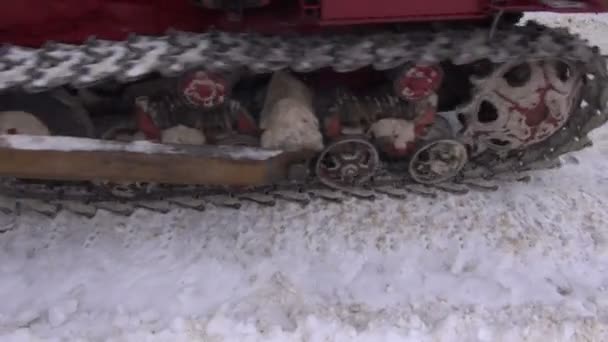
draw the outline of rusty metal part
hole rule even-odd
[[[329,117],[325,125],[325,131],[329,136],[336,137],[343,133],[342,128],[351,130],[358,127],[365,131],[375,122],[382,119],[391,118],[402,119],[410,121],[417,119],[420,115],[415,106],[389,94],[385,94],[380,96],[357,96],[343,91],[339,91],[333,104],[329,107]],[[332,121],[337,119],[337,123]]]
[[[183,126],[196,129],[201,131],[207,143],[220,144],[222,140],[232,136],[254,136],[258,134],[258,129],[255,121],[246,108],[238,100],[224,98],[221,103],[216,103],[208,107],[202,105],[197,108],[192,105],[184,105],[170,91],[158,92],[154,97],[139,97],[135,99],[135,117],[137,129],[143,133],[148,140],[159,142],[164,131],[175,126]],[[257,143],[250,146],[257,146]]]
[[[405,101],[395,96],[388,94],[384,94],[380,96],[357,96],[340,91],[337,96],[335,102],[330,106],[328,115],[324,121],[323,131],[328,138],[334,139],[347,135],[359,135],[366,134],[371,136],[375,145],[386,155],[392,158],[402,158],[412,153],[412,147],[409,143],[415,141],[416,137],[423,134],[423,128],[433,123],[436,106],[436,102],[431,101],[433,95],[415,103]]]

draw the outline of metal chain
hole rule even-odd
[[[457,64],[463,64],[482,59],[489,59],[497,63],[520,57],[545,57],[556,56],[586,62],[593,58],[593,53],[584,40],[564,32],[533,23],[524,26],[518,26],[497,30],[490,39],[487,29],[476,27],[447,27],[441,31],[421,30],[404,33],[384,32],[355,35],[333,34],[314,36],[268,36],[250,33],[231,33],[219,32],[201,33],[171,32],[163,37],[133,36],[127,40],[118,42],[92,39],[81,45],[50,43],[39,49],[7,45],[0,49],[0,91],[12,88],[20,88],[32,92],[39,92],[66,85],[77,87],[86,87],[108,80],[130,82],[156,72],[166,76],[173,76],[195,67],[202,67],[212,70],[232,69],[245,66],[257,73],[268,72],[289,68],[298,72],[307,72],[329,67],[340,72],[352,71],[364,66],[372,66],[379,71],[396,67],[408,61],[431,62],[450,60]]]
[[[29,91],[40,91],[63,85],[86,86],[110,79],[127,82],[156,71],[166,75],[173,75],[195,66],[203,66],[209,69],[221,69],[245,66],[256,72],[267,72],[287,68],[303,72],[329,66],[344,73],[369,64],[380,70],[390,69],[409,61],[436,61],[450,60],[458,65],[486,58],[498,64],[516,59],[557,57],[580,63],[585,70],[586,82],[581,101],[569,121],[557,134],[519,154],[505,158],[487,155],[475,161],[453,182],[428,186],[413,183],[399,164],[385,165],[377,177],[365,188],[336,191],[326,188],[314,179],[299,184],[289,183],[235,192],[228,189],[197,186],[159,186],[148,189],[127,189],[125,197],[104,189],[78,183],[53,185],[4,179],[0,183],[0,193],[8,200],[0,202],[0,210],[15,211],[20,204],[51,216],[63,209],[91,216],[100,208],[127,215],[140,207],[164,212],[175,206],[202,210],[207,203],[236,208],[240,207],[242,200],[272,206],[277,198],[305,204],[315,198],[331,201],[341,201],[350,197],[373,199],[379,194],[400,198],[413,194],[434,197],[441,191],[459,194],[469,190],[497,190],[497,185],[487,180],[499,178],[521,180],[527,171],[554,167],[561,155],[584,148],[590,144],[587,133],[607,121],[608,79],[605,62],[596,49],[588,46],[586,42],[562,29],[554,29],[533,23],[527,25],[495,30],[491,40],[486,29],[471,27],[438,32],[420,31],[404,33],[380,33],[361,36],[273,37],[244,33],[213,33],[196,34],[177,32],[161,37],[134,37],[124,42],[92,41],[82,46],[52,44],[38,51],[9,46],[0,53],[0,89],[19,87]]]

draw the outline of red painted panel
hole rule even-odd
[[[10,43],[29,46],[36,46],[50,40],[72,43],[78,43],[93,35],[102,39],[125,39],[129,33],[150,34],[161,34],[169,27],[187,30],[203,30],[207,24],[204,11],[186,0],[0,0],[0,43]]]
[[[489,0],[350,0],[346,1],[342,0],[323,0],[322,5],[322,20],[341,20],[387,18],[422,16],[427,17],[475,15],[482,14],[487,7]]]
[[[92,13],[101,6],[100,0],[64,0],[56,1],[34,0],[2,0],[0,3],[0,31],[15,26],[37,26],[50,21],[65,21],[81,17],[88,13]]]
[[[169,27],[190,31],[203,31],[212,26],[221,30],[275,32],[296,31],[315,32],[319,30],[330,30],[325,25],[335,25],[331,29],[348,29],[350,24],[416,21],[478,17],[490,14],[489,0],[320,0],[322,15],[320,22],[313,17],[300,17],[301,11],[298,5],[316,6],[317,2],[305,0],[273,0],[269,6],[246,11],[242,21],[230,21],[222,11],[211,11],[195,6],[193,1],[187,0],[0,0],[0,43],[10,43],[29,46],[38,46],[49,40],[73,43],[81,42],[90,36],[106,39],[124,39],[129,33],[152,34],[162,34]],[[543,5],[541,0],[505,0],[493,9],[518,10],[557,10]],[[603,9],[608,0],[587,0],[579,2],[589,5],[578,11],[588,12]],[[561,9],[566,12],[573,9]]]

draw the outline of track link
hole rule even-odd
[[[587,63],[594,59],[594,51],[580,38],[560,29],[554,29],[535,23],[524,26],[514,26],[497,30],[490,36],[490,29],[463,25],[442,27],[440,31],[427,29],[415,30],[402,33],[381,31],[358,35],[326,34],[319,36],[270,36],[251,33],[228,33],[224,32],[194,33],[171,31],[165,35],[156,37],[134,35],[126,41],[104,41],[92,39],[81,45],[50,43],[40,49],[35,49],[6,45],[0,50],[0,91],[16,87],[31,92],[39,92],[62,86],[87,87],[111,80],[125,83],[135,81],[153,73],[159,73],[165,76],[174,76],[194,68],[203,67],[211,72],[245,67],[256,73],[267,73],[288,68],[298,72],[309,72],[324,68],[331,68],[339,72],[351,72],[367,65],[379,70],[391,69],[410,61],[425,62],[451,61],[458,65],[484,59],[499,63],[522,57],[545,57],[558,56]]]
[[[275,206],[279,200],[305,206],[315,201],[324,201],[330,203],[341,203],[353,198],[363,200],[374,200],[384,197],[403,199],[413,196],[420,196],[430,198],[436,198],[442,193],[446,193],[458,195],[466,194],[471,190],[479,190],[475,182],[483,182],[486,186],[486,190],[498,190],[498,182],[493,182],[486,180],[472,180],[467,184],[454,182],[438,184],[432,187],[418,184],[405,184],[399,185],[380,183],[371,185],[366,189],[352,189],[348,191],[338,191],[327,188],[320,184],[309,185],[308,191],[289,190],[287,186],[279,187],[275,190],[252,189],[251,191],[242,193],[206,194],[207,190],[202,188],[192,189],[197,194],[164,198],[160,197],[122,199],[111,196],[105,196],[100,193],[81,194],[77,196],[70,196],[70,190],[66,187],[63,192],[56,192],[57,198],[52,200],[50,196],[42,196],[33,189],[25,185],[1,184],[0,191],[3,195],[0,200],[0,212],[18,214],[25,211],[33,211],[52,218],[64,210],[75,214],[87,217],[93,217],[100,210],[108,211],[121,216],[129,216],[139,209],[165,213],[178,208],[199,211],[203,211],[210,207],[219,207],[235,209],[239,209],[246,203],[254,203],[261,206],[270,207]],[[18,194],[14,191],[19,188]]]

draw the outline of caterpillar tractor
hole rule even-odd
[[[25,206],[51,216],[64,209],[91,216],[100,208],[127,215],[140,208],[167,212],[176,206],[201,210],[208,204],[239,208],[245,200],[270,206],[280,199],[304,204],[316,198],[339,202],[347,198],[371,199],[381,196],[400,198],[414,194],[434,197],[440,192],[462,193],[474,190],[497,190],[497,180],[525,180],[528,171],[558,167],[564,154],[590,146],[587,133],[607,121],[608,77],[605,62],[598,48],[566,30],[520,20],[524,12],[597,13],[608,10],[608,1],[590,0],[177,0],[5,0],[0,2],[0,189],[2,211],[14,212]]]

